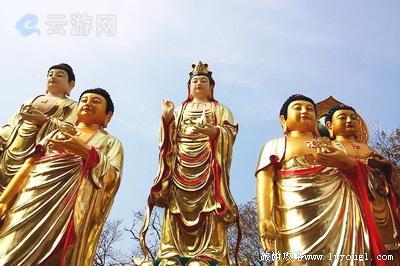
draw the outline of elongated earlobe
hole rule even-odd
[[[327,128],[331,139],[335,139],[334,133],[333,130],[332,122],[328,121],[326,123],[326,128]]]
[[[107,128],[108,125],[112,117],[113,113],[111,112],[110,112],[106,114],[105,120],[103,124],[103,128]]]
[[[280,118],[280,123],[284,133],[287,133],[287,128],[286,121],[283,115],[281,115]]]

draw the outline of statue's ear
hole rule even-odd
[[[282,128],[285,134],[287,131],[286,120],[283,115],[280,115],[280,123]]]
[[[75,81],[71,81],[70,83],[69,81],[69,87],[66,93],[67,96],[70,96],[70,94],[75,85]]]
[[[107,113],[105,119],[103,126],[105,128],[107,127],[112,117],[113,113],[113,111],[112,113],[111,111]]]
[[[75,81],[73,79],[70,83],[69,81],[69,87],[71,91],[73,89],[75,85]]]
[[[333,130],[333,126],[331,121],[327,121],[325,124],[327,129],[328,129],[330,137],[332,138],[330,139],[332,139],[336,138],[334,136]]]

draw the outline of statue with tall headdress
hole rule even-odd
[[[238,210],[229,189],[229,171],[231,163],[233,145],[238,130],[238,126],[230,110],[214,98],[214,90],[215,82],[207,65],[199,61],[191,70],[188,85],[188,97],[179,107],[175,108],[173,102],[169,100],[163,100],[162,105],[161,138],[160,144],[159,169],[150,192],[149,201],[150,211],[154,205],[165,208],[161,237],[161,243],[157,258],[162,261],[160,265],[205,265],[209,262],[217,262],[221,265],[229,265],[229,261],[227,241],[227,227],[238,221]],[[144,235],[148,225],[148,218],[142,230],[142,248],[145,252]]]
[[[368,140],[368,129],[360,116],[353,107],[340,103],[332,106],[326,113],[319,114],[325,116],[325,123],[334,146],[345,151],[350,156],[362,162],[362,171],[357,172],[357,183],[356,190],[359,190],[360,199],[366,207],[365,216],[371,220],[375,221],[378,231],[369,235],[372,238],[382,238],[386,251],[395,258],[393,265],[399,265],[400,259],[400,228],[399,189],[400,181],[396,166],[392,164],[367,144]],[[363,190],[366,197],[362,198]]]

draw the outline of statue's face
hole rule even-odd
[[[210,81],[208,77],[203,75],[198,75],[200,76],[195,76],[191,79],[190,84],[190,94],[193,99],[205,100],[210,98],[211,96],[211,89]]]
[[[286,131],[288,132],[292,131],[309,132],[314,132],[316,124],[316,116],[315,109],[312,103],[304,100],[297,100],[290,103],[288,107],[287,114],[287,119],[285,120],[281,116],[281,122],[286,123]]]
[[[338,110],[333,114],[332,119],[331,127],[328,126],[328,129],[332,129],[331,130],[334,136],[353,137],[355,137],[357,133],[357,125],[356,123],[357,119],[357,115],[351,110]]]
[[[66,71],[59,69],[52,69],[48,72],[47,81],[47,91],[54,94],[59,94],[61,93],[65,95],[69,95],[69,94],[72,89],[74,85],[74,81],[68,82],[68,74]]]
[[[90,124],[97,124],[103,126],[105,123],[107,117],[106,110],[107,104],[106,99],[102,96],[98,94],[94,93],[85,93],[81,98],[79,102],[78,109],[78,121]]]

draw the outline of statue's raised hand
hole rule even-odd
[[[167,122],[168,122],[172,119],[174,110],[174,105],[173,101],[164,99],[162,102],[162,115]]]

